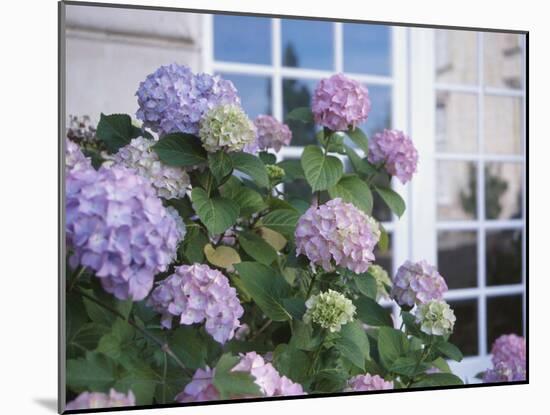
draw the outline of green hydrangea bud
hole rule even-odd
[[[317,324],[331,332],[340,332],[341,326],[353,321],[356,309],[351,300],[350,300],[340,293],[330,289],[327,291],[313,296],[308,299],[305,304],[307,309],[302,320],[307,323],[312,322]]]
[[[201,121],[200,126],[199,135],[205,149],[209,152],[215,152],[219,150],[223,150],[228,152],[241,151],[245,145],[255,141],[256,129],[253,123],[239,106],[235,105],[220,105],[209,110]]]
[[[276,165],[268,164],[270,165],[266,165],[266,169],[268,174],[269,179],[273,181],[278,181],[282,179],[285,175],[285,170],[280,167]]]
[[[389,294],[385,286],[391,286],[392,282],[388,274],[381,266],[377,265],[371,265],[367,271],[375,278],[377,286],[377,301],[381,298],[389,298]]]
[[[443,300],[432,300],[426,303],[418,305],[415,311],[416,320],[421,324],[421,330],[428,335],[433,335],[442,336],[452,333],[456,319],[453,311],[450,307],[448,303]]]

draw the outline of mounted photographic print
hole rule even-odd
[[[527,382],[527,107],[527,32],[354,21],[315,17],[280,16],[68,2],[60,2],[60,369],[59,412],[73,413],[115,408],[131,409],[334,396],[411,391]]]

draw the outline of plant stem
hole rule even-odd
[[[309,299],[311,293],[315,282],[316,280],[317,274],[314,274],[310,283],[308,289],[306,296],[306,300]]]
[[[253,341],[254,340],[264,331],[274,322],[270,319],[249,339],[249,341]]]
[[[433,342],[431,337],[430,340],[427,346],[424,350],[420,358],[415,367],[414,373],[416,373],[417,372],[420,365],[423,361],[429,354],[433,345]],[[410,388],[410,387],[414,381],[414,377],[412,377],[406,386],[406,388]]]
[[[190,378],[193,374],[174,353],[168,344],[159,339],[152,335],[143,328],[138,325],[131,317],[126,318],[122,313],[92,296],[86,293],[81,290],[77,289],[77,293],[105,309],[109,311],[113,314],[125,321],[133,327],[142,334],[142,335],[158,345],[161,349],[164,352],[171,357]]]
[[[163,378],[162,397],[162,403],[166,403],[166,387],[167,367],[167,355],[165,352],[163,355]]]
[[[72,280],[68,291],[71,292],[72,292],[73,289],[78,281],[84,273],[86,269],[86,267],[81,265],[77,270],[76,274],[73,278],[73,280]]]

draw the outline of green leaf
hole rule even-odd
[[[311,109],[308,107],[300,107],[292,110],[287,114],[286,118],[287,120],[298,121],[305,123],[312,123],[313,121],[313,115]]]
[[[282,301],[284,307],[288,312],[294,319],[298,320],[302,319],[303,316],[306,310],[305,301],[300,298],[284,298]],[[289,268],[286,269],[289,270]]]
[[[117,317],[112,313],[101,306],[100,306],[93,301],[83,297],[84,306],[89,317],[92,321],[109,327],[113,324]],[[132,307],[132,300],[120,301],[103,291],[88,289],[83,289],[82,291],[115,309],[123,314],[127,319]]]
[[[226,269],[231,268],[237,263],[241,262],[241,259],[238,253],[233,247],[227,246],[222,245],[215,248],[209,243],[204,246],[204,253],[208,261],[212,264],[218,267]]]
[[[261,159],[251,154],[240,152],[230,153],[234,168],[235,169],[249,176],[261,187],[269,187],[269,178],[264,164]]]
[[[165,201],[167,205],[175,208],[182,219],[186,219],[189,217],[194,215],[194,213],[191,202],[188,196],[183,197],[185,198],[177,199],[169,199]]]
[[[301,164],[305,174],[306,179],[312,188],[313,191],[325,190],[335,185],[340,179],[343,173],[343,166],[341,161],[337,157],[325,155],[319,146],[309,145],[303,151],[301,159]]]
[[[376,173],[376,169],[367,161],[363,159],[356,153],[354,149],[346,145],[345,144],[344,148],[351,162],[352,166],[357,173],[365,175],[370,175]]]
[[[157,154],[162,162],[168,165],[181,167],[192,166],[207,162],[207,153],[203,148],[199,139],[195,136],[189,134],[177,133],[164,135],[152,148]]]
[[[179,326],[171,331],[171,335],[168,341],[168,343],[176,355],[183,362],[185,366],[191,369],[196,369],[204,367],[206,364],[207,349],[204,340],[199,333],[198,328],[187,326]]]
[[[105,143],[105,145],[110,153],[115,153],[122,147],[130,143],[131,140],[141,135],[141,130],[133,125],[130,116],[126,114],[118,114],[106,115],[101,112],[100,120],[97,127],[96,136]]]
[[[386,204],[398,217],[402,216],[405,210],[406,206],[404,201],[399,194],[390,188],[380,187],[376,186],[375,190],[380,196]]]
[[[209,241],[208,237],[202,229],[198,224],[193,224],[193,226],[187,226],[188,231],[184,241],[185,244],[184,249],[184,253],[185,257],[190,264],[197,263],[202,263],[204,260],[204,247]]]
[[[133,340],[135,331],[127,322],[117,318],[114,323],[110,332],[104,335],[99,342],[96,351],[116,360],[120,357],[121,353],[123,353],[125,346]]]
[[[293,239],[294,235],[295,228],[300,215],[297,211],[293,210],[285,209],[279,209],[271,212],[261,219],[262,225],[268,228],[280,233],[289,239]]]
[[[215,368],[215,374],[213,380],[214,387],[218,390],[221,399],[237,398],[247,396],[260,396],[260,388],[254,381],[254,379],[250,373],[239,371],[232,371],[233,368],[239,363],[240,359],[229,354],[222,355]]]
[[[423,363],[419,364],[416,359],[409,357],[401,357],[396,359],[389,369],[392,372],[410,377],[413,377],[425,372],[426,370],[430,368],[430,365]]]
[[[389,369],[391,368],[393,364],[398,358],[403,357],[407,354],[408,348],[407,338],[403,332],[389,327],[380,327],[378,334],[378,349],[381,361],[384,366]]]
[[[67,382],[67,386],[74,392],[79,393],[87,390],[91,390],[101,392],[107,392],[113,385],[116,380],[116,370],[114,362],[107,357],[96,352],[88,352],[85,358],[73,359],[67,360],[66,370]]]
[[[92,322],[88,323],[82,324],[72,330],[71,335],[67,337],[67,356],[73,356],[82,352],[82,348],[88,351],[94,350],[97,346],[102,336],[109,332],[109,328],[110,327]]]
[[[446,341],[444,341],[436,344],[436,349],[452,360],[459,362],[463,359],[463,355],[459,348],[454,345],[453,344]]]
[[[279,275],[271,268],[262,264],[253,262],[244,262],[234,265],[237,271],[245,288],[255,302],[269,318],[275,321],[280,321],[291,320],[292,316],[285,308],[283,304],[283,299],[289,297],[290,286],[286,282],[283,277]]]
[[[233,165],[232,160],[226,152],[222,151],[217,152],[208,154],[208,166],[210,170],[219,185],[224,182],[222,181],[233,172]]]
[[[366,324],[373,326],[388,326],[393,327],[393,322],[390,311],[385,309],[374,300],[371,298],[362,296],[354,301],[357,311],[357,317]]]
[[[277,159],[275,155],[266,151],[261,151],[258,155],[264,164],[276,164]]]
[[[255,260],[265,265],[269,265],[275,261],[277,257],[277,253],[270,244],[269,244],[261,237],[251,232],[243,232],[239,234],[239,243],[242,249]]]
[[[412,384],[411,387],[422,387],[441,386],[464,385],[463,381],[455,375],[448,373],[434,373],[425,375],[421,380]]]
[[[420,328],[416,320],[415,316],[410,313],[411,312],[402,311],[401,316],[407,332],[414,336],[421,338],[425,336],[420,330]]]
[[[354,128],[350,128],[346,133],[351,140],[361,149],[362,149],[366,157],[369,151],[368,140],[368,139],[364,132],[360,129],[360,128],[356,127]]]
[[[282,168],[285,172],[285,176],[284,181],[287,182],[296,180],[301,179],[305,179],[305,175],[302,167],[300,159],[289,159],[279,162],[277,165]]]
[[[343,356],[360,369],[364,370],[365,366],[365,360],[370,358],[369,344],[367,336],[360,322],[356,321],[353,321],[342,326],[339,336],[335,342],[335,347]]]
[[[440,370],[445,373],[452,373],[450,368],[446,360],[441,357],[439,357],[433,361],[432,364],[432,365]]]
[[[193,206],[197,214],[211,234],[220,234],[235,223],[239,214],[239,206],[233,201],[223,197],[217,196],[209,198],[206,192],[200,188],[194,188],[191,194]]]
[[[306,324],[299,320],[296,320],[292,323],[294,328],[293,330],[293,334],[289,343],[291,346],[301,350],[310,351],[314,351],[319,347],[321,340],[321,336],[314,336],[312,327],[310,324]]]
[[[273,364],[280,374],[285,376],[295,382],[302,384],[308,381],[308,370],[311,363],[308,354],[298,349],[286,344],[280,344],[275,349],[273,353]]]
[[[351,203],[366,213],[370,215],[372,211],[373,203],[373,199],[371,191],[368,185],[356,175],[346,175],[341,178],[337,184],[329,188],[328,191],[331,198],[341,198],[345,201]]]
[[[381,223],[379,223],[380,235],[380,237],[378,243],[378,249],[379,247],[381,253],[385,253],[388,250],[389,246],[389,236],[386,230]]]
[[[368,273],[364,273],[354,277],[353,280],[358,291],[365,296],[370,298],[376,301],[377,293],[378,289],[376,279],[372,275]]]
[[[232,198],[240,207],[240,215],[244,217],[250,216],[252,214],[268,208],[264,201],[262,197],[259,193],[252,189],[242,186],[235,192]]]

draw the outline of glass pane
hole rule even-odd
[[[477,151],[477,96],[473,94],[458,93],[443,91],[437,93],[436,102],[436,149],[440,152],[448,152],[469,153]]]
[[[379,265],[385,269],[391,277],[393,274],[393,234],[390,232],[388,232],[389,242],[387,251],[383,252],[382,253],[379,249],[377,244],[374,251],[375,259],[375,264]]]
[[[495,339],[504,334],[512,334],[523,335],[523,324],[522,295],[516,295],[514,296],[493,297],[487,298],[487,343],[489,351]]]
[[[308,21],[300,20],[289,20],[281,19],[282,35],[282,58],[283,66],[332,70],[334,68],[333,61],[333,24],[329,22]]]
[[[522,215],[522,164],[518,163],[500,163],[495,162],[486,164],[485,171],[485,201],[486,217],[489,219],[520,219]]]
[[[485,151],[489,153],[498,154],[518,154],[522,153],[522,102],[521,98],[496,96],[486,95],[484,103],[484,129]]]
[[[522,230],[512,230],[487,231],[486,238],[486,277],[487,285],[492,285],[515,284],[521,283],[522,269]]]
[[[271,64],[271,22],[269,18],[236,16],[214,15],[214,56],[216,60],[246,63],[265,64]]]
[[[437,208],[438,220],[469,220],[477,218],[477,169],[475,163],[462,161],[439,161],[437,164],[436,188]]]
[[[449,289],[477,287],[477,232],[473,231],[443,231],[438,233],[438,270],[445,279]]]
[[[373,191],[373,205],[372,216],[377,220],[383,222],[388,222],[392,220],[392,215],[391,211],[386,204],[378,194],[378,193]],[[391,185],[389,180],[387,176],[383,175],[379,175],[372,181],[373,185],[384,187],[390,187]]]
[[[390,61],[391,51],[391,30],[390,26],[365,24],[347,23],[343,25],[344,47],[344,68],[345,72],[376,74],[377,75],[390,75],[391,71],[391,65]]]
[[[472,31],[448,30],[439,29],[435,30],[436,68],[436,81],[442,83],[467,84],[475,84],[477,81],[477,33]]]
[[[465,356],[478,355],[478,305],[476,299],[471,300],[449,301],[449,303],[455,313],[456,319],[453,333],[450,337],[449,341],[458,346]]]
[[[484,33],[484,81],[486,85],[494,87],[499,87],[519,89],[522,87],[522,68],[523,64],[522,41],[523,35],[504,33]]]
[[[299,107],[309,107],[311,104],[311,98],[315,87],[318,81],[314,80],[283,79],[283,105],[284,119],[286,119],[286,114],[292,110]],[[311,124],[306,124],[299,122],[290,121],[289,126],[293,133],[292,146],[301,146],[309,144],[314,144],[317,142],[315,138],[315,127]]]
[[[225,79],[231,80],[237,89],[241,100],[242,106],[251,119],[255,118],[258,114],[271,114],[271,79],[267,77],[222,73],[221,76]]]
[[[391,101],[392,92],[391,87],[375,85],[377,86],[368,86],[369,96],[371,103],[371,109],[367,121],[359,126],[367,135],[368,137],[372,136],[375,132],[381,131],[385,128],[391,128],[392,122],[391,116],[392,112],[392,99]]]

